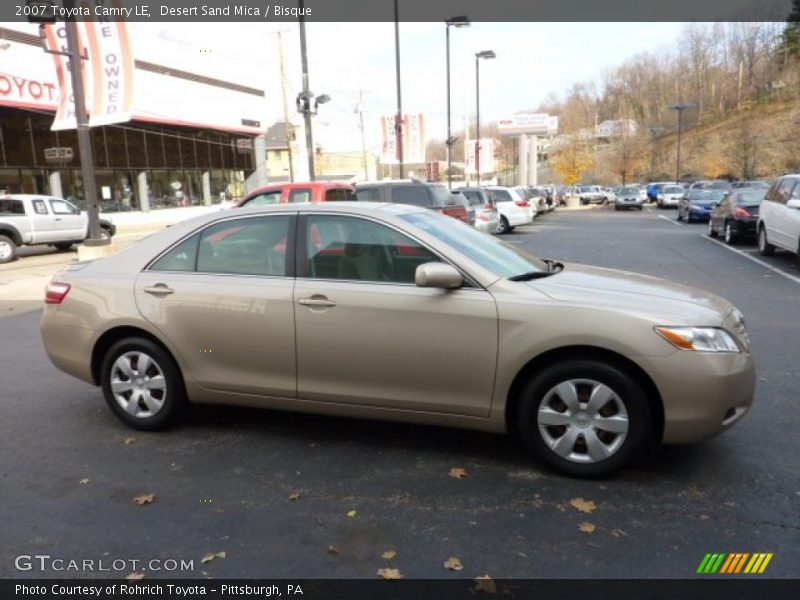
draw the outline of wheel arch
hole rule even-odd
[[[12,225],[5,223],[0,224],[0,235],[4,235],[10,238],[17,246],[21,246],[23,243],[22,237],[18,229]]]
[[[184,378],[184,374],[179,361],[173,352],[157,337],[151,333],[141,328],[128,325],[120,325],[112,328],[104,332],[96,341],[93,347],[91,357],[91,373],[92,379],[95,385],[100,385],[100,368],[103,358],[108,350],[113,344],[122,339],[130,337],[140,337],[148,340],[156,344],[166,352],[174,362],[180,373],[182,378]]]
[[[506,423],[509,430],[514,430],[513,424],[517,414],[522,389],[527,381],[537,373],[546,369],[551,365],[563,360],[586,359],[600,360],[613,365],[628,373],[644,390],[651,409],[653,435],[655,440],[661,440],[664,428],[664,416],[663,401],[656,385],[647,373],[637,364],[627,357],[617,352],[596,346],[586,345],[572,345],[551,349],[532,358],[521,368],[514,378],[511,385],[506,399],[505,414]]]

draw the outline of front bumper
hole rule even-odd
[[[755,363],[752,355],[748,353],[714,353],[680,350],[676,350],[672,355],[655,358],[643,357],[635,358],[651,376],[660,393],[664,411],[664,429],[662,439],[664,443],[682,444],[699,442],[715,436],[729,428],[748,412],[753,401],[755,389]]]

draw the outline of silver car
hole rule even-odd
[[[500,225],[500,217],[495,202],[483,188],[475,187],[464,187],[453,191],[464,197],[469,203],[475,212],[474,226],[480,232],[493,234],[497,233]]]

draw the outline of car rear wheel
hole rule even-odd
[[[512,229],[506,217],[501,215],[500,222],[497,232],[499,234],[505,234],[509,233]]]
[[[516,429],[527,447],[551,466],[567,474],[582,477],[596,477],[608,475],[628,464],[651,435],[652,425],[649,403],[644,391],[629,375],[617,367],[594,359],[575,359],[565,361],[534,375],[523,389],[517,412]]]
[[[763,256],[772,256],[775,251],[775,247],[768,242],[766,230],[763,225],[759,228],[758,237],[758,245],[759,253]]]
[[[0,264],[8,263],[16,260],[17,255],[16,252],[16,245],[12,239],[4,235],[0,235]]]
[[[127,425],[135,429],[153,431],[162,429],[173,423],[185,410],[187,402],[182,376],[173,358],[162,348],[148,339],[133,337],[118,341],[107,351],[101,366],[101,384],[106,401],[114,414]]]
[[[724,232],[724,240],[726,244],[730,245],[734,245],[737,240],[736,235],[733,231],[730,222],[726,222]]]
[[[714,228],[713,223],[711,219],[709,219],[707,231],[707,235],[712,238],[716,238],[718,234]]]

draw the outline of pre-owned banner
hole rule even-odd
[[[77,128],[77,123],[72,82],[69,71],[69,58],[61,53],[67,52],[66,31],[66,23],[60,22],[56,24],[44,25],[46,45],[52,56],[54,61],[59,92],[59,101],[51,130],[56,131]]]
[[[107,17],[99,16],[97,20],[85,21],[84,26],[88,43],[93,83],[93,103],[87,106],[90,114],[90,126],[98,126],[130,121],[133,109],[134,75],[135,67],[126,24],[123,20],[110,21]],[[83,6],[110,4],[102,0],[84,0]],[[115,0],[112,4],[116,7],[121,7],[119,0]]]
[[[403,115],[402,126],[403,163],[412,164],[425,163],[426,140],[423,114]],[[382,133],[382,144],[381,163],[385,165],[399,164],[399,150],[397,141],[396,115],[381,117]]]

